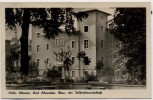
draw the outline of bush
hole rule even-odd
[[[107,78],[106,76],[106,82],[111,83],[113,83],[113,77],[112,76],[108,76]],[[121,78],[120,82],[123,83],[123,80]]]
[[[92,73],[90,74],[86,72],[85,73],[85,80],[86,82],[91,81],[98,81],[98,77]]]
[[[132,83],[132,79],[128,79],[127,78],[126,83],[131,85]]]
[[[69,78],[66,78],[65,81],[67,82],[74,83],[74,80]]]
[[[144,78],[141,82],[142,85],[146,85],[146,80]]]
[[[28,78],[26,82],[29,83],[35,83],[39,81],[38,78]]]
[[[111,76],[107,76],[103,77],[99,79],[101,82],[106,82],[111,83],[115,82],[113,83],[120,83],[120,79],[117,79]]]
[[[31,79],[32,78],[36,78],[38,75],[38,71],[39,73],[38,68],[38,67],[36,63],[35,62],[31,62],[29,65],[29,75],[27,76],[22,75],[19,70],[20,70],[19,67],[14,67],[13,69],[15,70],[12,70],[6,71],[6,82],[9,83],[24,83],[31,82],[30,78]]]
[[[77,78],[75,81],[75,82],[80,83],[85,83],[87,81],[83,78]]]
[[[58,69],[56,69],[55,65],[52,69],[48,69],[46,73],[46,78],[50,79],[51,80],[59,79],[61,76],[61,74]]]
[[[24,77],[20,74],[22,73],[17,72],[15,73],[11,73],[11,76],[10,73],[7,73],[6,76],[6,82],[9,83],[9,82],[14,83],[22,83],[22,78]]]

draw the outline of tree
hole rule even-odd
[[[76,33],[73,24],[74,24],[74,20],[73,18],[75,17],[79,20],[77,21],[82,21],[82,19],[87,17],[88,15],[82,12],[79,12],[75,13],[72,8],[6,8],[5,11],[5,21],[7,28],[9,28],[13,30],[16,26],[21,26],[22,32],[22,34],[20,38],[21,46],[21,69],[22,74],[27,75],[28,75],[29,60],[28,51],[28,38],[29,32],[28,34],[29,28],[29,24],[31,24],[40,28],[43,28],[45,35],[46,38],[50,39],[51,37],[53,38],[59,34],[57,33],[61,33],[62,32],[60,28],[60,26],[65,25],[65,30],[68,35],[71,35],[71,33]]]
[[[14,67],[19,67],[18,63],[20,55],[20,46],[18,40],[16,38],[12,38],[10,46],[10,54],[8,55],[6,55],[6,63],[7,61],[6,66],[6,70],[10,72],[14,72]],[[17,66],[14,65],[15,63],[16,65]]]
[[[125,64],[125,65],[128,70],[128,72],[132,74],[133,70],[139,70],[140,73],[139,78],[142,79],[146,79],[146,9],[144,8],[117,8],[115,11],[114,15],[114,19],[112,20],[113,25],[114,25],[111,33],[115,36],[115,38],[122,42],[122,47],[119,51],[119,54],[123,55],[128,58],[126,63]]]
[[[89,65],[91,61],[91,57],[90,59],[85,52],[86,51],[82,51],[78,53],[77,56],[77,57],[80,62],[81,60],[83,64],[87,66],[88,65]],[[83,77],[84,79],[85,70],[84,72],[85,68],[84,67],[86,66],[83,66]]]
[[[63,51],[63,50],[62,48],[60,52],[56,52],[54,51],[55,56],[56,54],[56,61],[62,62],[64,67],[64,71],[65,69],[68,73],[68,78],[70,78],[70,71],[71,67],[73,64],[73,62],[71,58],[71,54],[72,54],[68,48],[68,51]]]
[[[96,64],[96,69],[98,73],[97,73],[100,78],[100,71],[103,69],[104,65],[102,61],[98,61]]]
[[[14,43],[12,43],[10,49],[10,53],[12,58],[12,61],[16,61],[19,60],[20,54],[21,53],[20,48],[19,40],[18,40],[15,38],[14,38],[10,41]],[[19,67],[19,65],[16,66]]]

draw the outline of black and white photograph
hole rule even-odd
[[[12,91],[20,90],[19,94],[24,94],[24,91],[29,90],[38,90],[38,91],[45,90],[78,90],[89,91],[96,90],[100,91],[113,90],[145,90],[147,89],[147,81],[152,79],[147,78],[147,34],[151,34],[147,32],[147,7],[108,7],[81,7],[51,7],[45,6],[43,7],[6,7],[5,10],[5,57],[5,66],[3,66],[5,70],[5,81],[4,86],[7,91]],[[75,94],[79,94],[82,92],[75,91]],[[43,91],[42,94],[46,93]]]

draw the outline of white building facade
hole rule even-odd
[[[93,9],[95,10],[89,10],[85,12],[89,15],[87,19],[83,19],[82,22],[77,22],[77,28],[80,32],[80,34],[73,34],[69,36],[65,33],[58,33],[60,34],[54,38],[56,39],[46,39],[43,35],[43,29],[41,29],[37,27],[32,27],[32,61],[38,63],[39,67],[39,75],[43,75],[44,71],[48,69],[48,68],[52,68],[54,65],[57,66],[60,64],[56,59],[56,54],[55,56],[54,51],[56,52],[60,52],[61,50],[62,49],[66,51],[68,50],[68,47],[72,53],[71,58],[74,62],[73,64],[70,71],[70,76],[76,78],[83,77],[84,73],[85,70],[89,73],[95,73],[96,75],[96,64],[99,60],[103,62],[105,67],[112,67],[111,63],[113,58],[112,56],[113,38],[109,31],[109,30],[106,23],[107,23],[109,14],[105,12],[99,10]],[[85,51],[88,57],[92,59],[90,65],[86,66],[85,67],[83,71],[83,66],[84,66],[76,57],[78,52],[80,52],[81,51]],[[63,77],[67,76],[63,74],[63,69],[62,72]]]

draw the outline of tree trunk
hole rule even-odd
[[[81,31],[79,30],[79,37],[78,41],[79,39],[78,44],[78,51],[80,54],[81,49],[80,51],[80,39]],[[81,61],[79,59],[79,78],[81,78],[80,73],[81,75],[80,71]],[[82,29],[80,27],[80,21],[79,23],[79,29]]]
[[[21,67],[20,71],[23,73],[21,74],[28,75],[29,60],[28,49],[28,36],[29,32],[28,34],[29,30],[30,16],[30,9],[26,8],[24,8],[23,19],[22,28],[21,26],[22,30],[22,34],[20,39],[21,45]]]
[[[101,77],[100,74],[101,69],[99,69],[98,72],[98,77],[100,78]]]
[[[84,69],[84,64],[83,66],[83,81],[85,76]]]
[[[68,78],[70,78],[70,70],[68,70]]]

